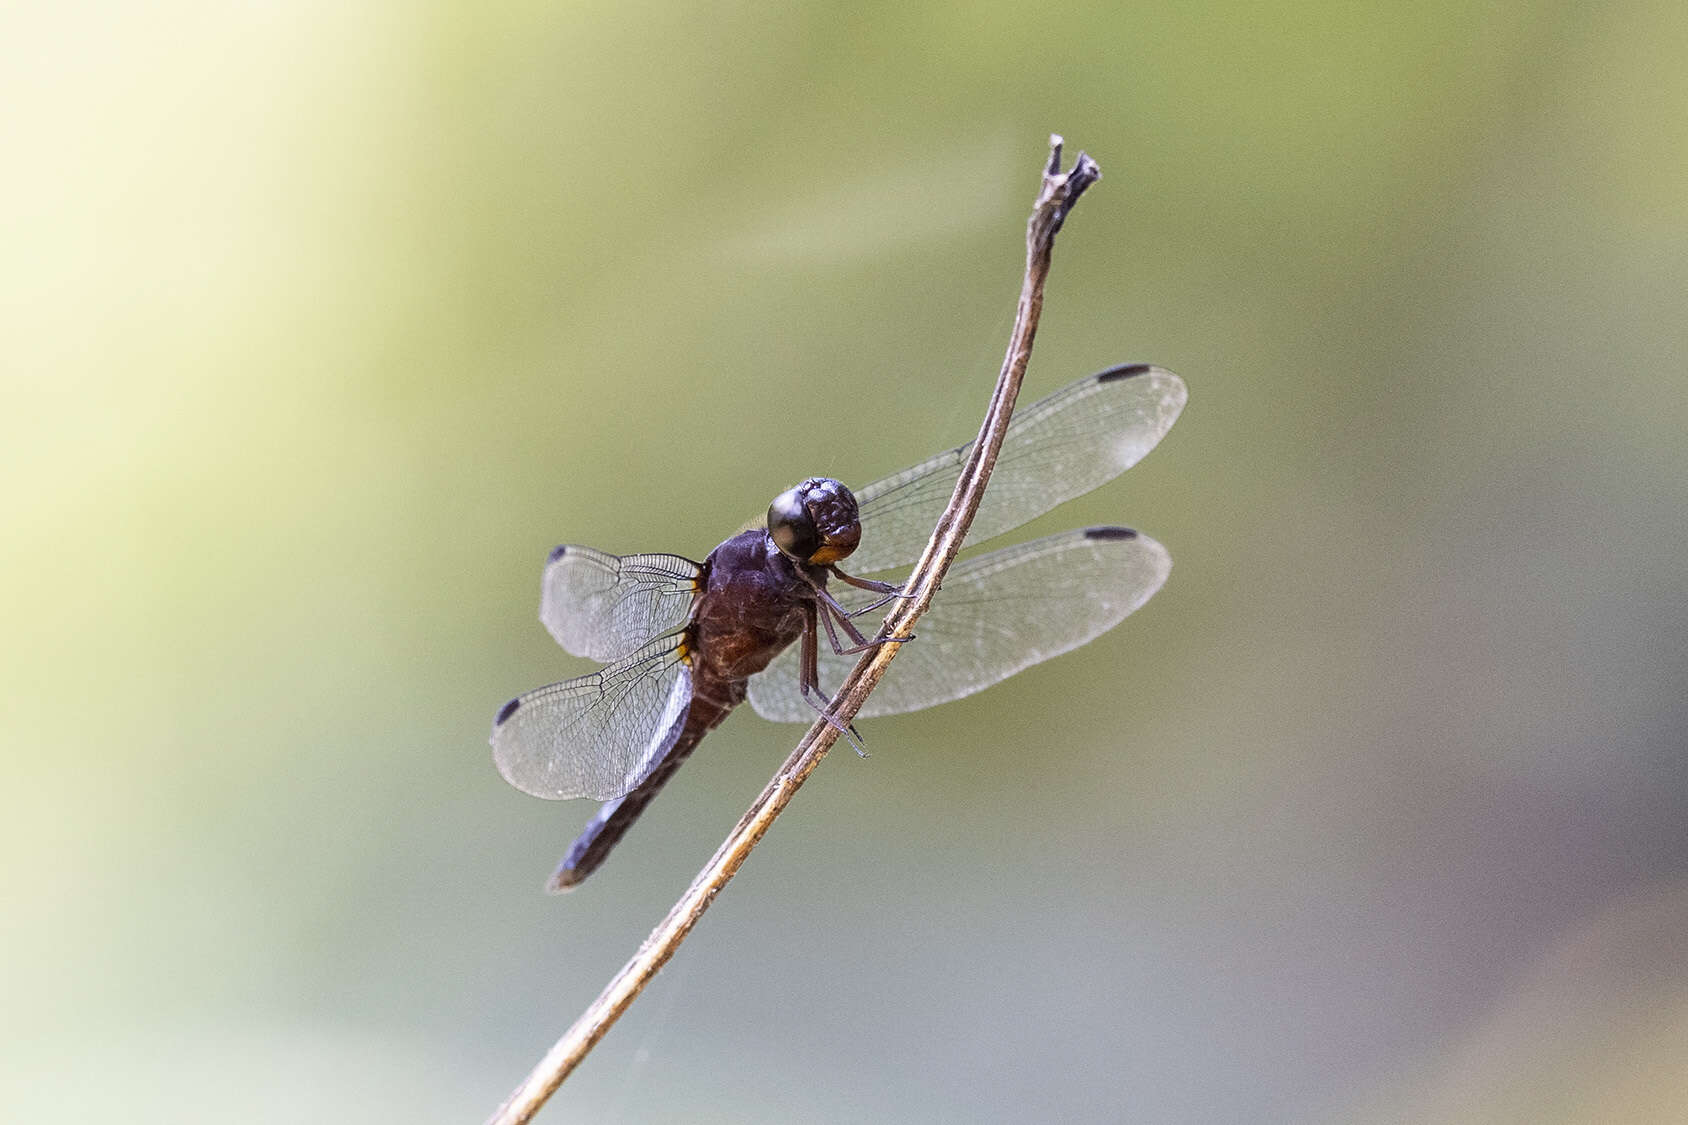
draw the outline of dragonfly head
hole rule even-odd
[[[777,496],[769,508],[767,520],[769,534],[780,551],[793,561],[820,566],[830,565],[848,556],[859,544],[861,532],[857,503],[849,489],[838,481],[828,478],[811,478]]]

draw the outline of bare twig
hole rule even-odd
[[[667,915],[615,977],[490,1119],[487,1125],[518,1125],[530,1120],[677,949],[721,889],[728,882],[862,706],[901,646],[887,643],[865,653],[834,696],[834,722],[816,722]],[[886,619],[880,636],[905,636],[927,610],[977,511],[1005,434],[1027,365],[1038,325],[1055,236],[1079,196],[1102,175],[1096,164],[1082,151],[1070,172],[1060,172],[1062,138],[1051,136],[1051,152],[1028,225],[1026,268],[1012,335],[981,429],[951,498],[905,587],[913,596],[898,601]]]

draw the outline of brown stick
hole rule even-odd
[[[840,728],[849,725],[901,646],[887,643],[865,653],[833,698],[834,723],[817,721],[682,896],[627,963],[491,1118],[487,1125],[517,1125],[528,1122],[668,960],[838,738]],[[898,601],[886,618],[880,636],[906,636],[929,605],[973,520],[1000,449],[1029,359],[1038,324],[1055,236],[1079,196],[1102,175],[1096,164],[1081,151],[1071,172],[1060,172],[1062,138],[1056,134],[1028,226],[1026,268],[1013,331],[980,433],[948,504],[906,585],[912,596]]]

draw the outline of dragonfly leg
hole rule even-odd
[[[857,588],[884,595],[880,599],[861,609],[847,613],[851,617],[863,615],[879,609],[896,599],[913,597],[912,593],[904,591],[904,586],[875,580],[857,578],[842,571],[836,566],[831,566],[827,568],[834,577],[847,584]]]
[[[816,588],[820,601],[819,613],[835,655],[853,655],[889,642],[905,642],[915,639],[913,635],[903,636],[877,636],[871,639],[864,636],[850,620],[850,614],[823,589]],[[845,648],[840,642],[834,627],[835,620],[844,630],[854,645]]]
[[[818,631],[816,627],[817,608],[812,604],[807,607],[807,617],[801,640],[799,682],[800,695],[812,707],[849,741],[860,757],[869,757],[858,733],[853,724],[841,725],[832,715],[831,700],[820,687],[818,663]]]
[[[834,565],[827,568],[832,575],[847,584],[868,591],[896,596],[912,596],[903,593],[903,589],[901,585],[851,576]]]
[[[888,594],[862,608],[848,612],[847,616],[852,618],[869,614],[881,609],[891,602],[907,595],[897,594]]]

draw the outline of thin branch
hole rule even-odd
[[[886,643],[863,655],[833,698],[835,722],[817,721],[677,902],[634,955],[491,1118],[487,1125],[517,1125],[528,1122],[674,953],[718,893],[732,877],[859,710],[901,647]],[[1060,172],[1062,139],[1056,134],[1027,229],[1027,263],[1014,328],[980,433],[948,504],[905,587],[913,596],[899,600],[885,620],[881,636],[906,636],[927,609],[972,523],[1000,449],[1029,359],[1040,316],[1055,235],[1079,197],[1102,174],[1093,160],[1081,151],[1069,173]]]

